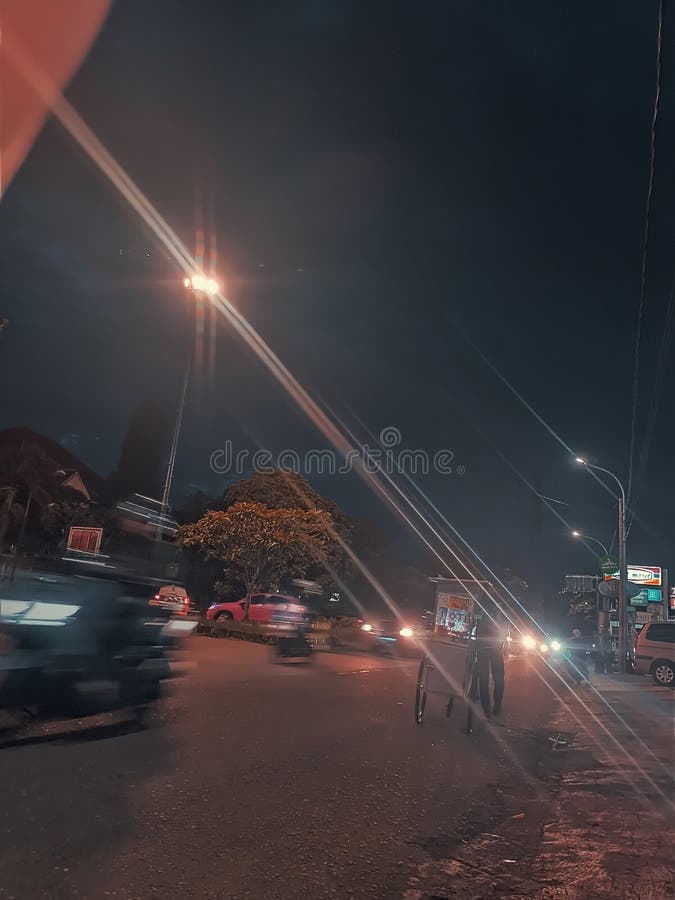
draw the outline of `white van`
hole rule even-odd
[[[158,591],[149,601],[149,606],[158,607],[174,615],[187,616],[189,611],[190,601],[185,588],[178,585],[173,584],[160,587]]]

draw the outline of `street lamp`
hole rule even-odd
[[[618,533],[619,567],[618,613],[619,619],[619,664],[621,673],[625,675],[626,669],[627,647],[626,620],[627,581],[626,532],[625,518],[626,496],[624,488],[619,478],[608,469],[589,463],[582,457],[576,457],[576,462],[589,469],[601,472],[611,477],[618,485],[620,492],[618,500]]]
[[[185,277],[183,283],[185,287],[194,291],[207,294],[209,296],[214,296],[219,292],[220,287],[217,281],[200,273],[196,273],[189,277]]]
[[[571,533],[572,538],[581,539],[588,541],[592,541],[600,546],[606,556],[609,556],[609,552],[606,546],[603,542],[596,538],[581,532],[577,530],[573,530]]]
[[[190,356],[188,352],[182,388],[173,432],[172,439],[162,492],[161,505],[161,512],[157,530],[157,540],[161,540],[161,527],[168,510],[178,444],[182,427],[182,422],[189,379],[190,365]],[[199,272],[195,272],[193,275],[184,277],[183,286],[197,294],[204,294],[211,297],[217,294],[220,290],[220,285],[215,279],[210,278]]]

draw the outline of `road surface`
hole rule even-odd
[[[453,848],[515,811],[503,799],[506,784],[511,798],[544,790],[532,777],[537,749],[553,707],[553,698],[527,660],[508,663],[504,726],[463,735],[459,722],[430,715],[421,728],[413,723],[412,709],[416,664],[356,655],[318,654],[311,665],[273,665],[266,646],[196,636],[187,651],[193,666],[143,730],[115,720],[99,720],[95,726],[53,724],[0,748],[0,900],[134,898],[219,900],[223,898],[398,898],[425,896],[415,890],[420,869],[429,858],[451,857]]]

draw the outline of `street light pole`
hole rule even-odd
[[[178,444],[182,427],[182,422],[190,370],[189,361],[186,367],[180,401],[175,422],[170,450],[162,493],[160,517],[157,530],[157,541],[161,540],[161,533],[164,521],[168,510]]]
[[[581,457],[576,457],[576,462],[590,469],[601,472],[611,477],[619,487],[618,508],[618,538],[619,560],[618,608],[619,630],[619,640],[618,644],[619,660],[619,672],[625,675],[627,666],[627,636],[626,632],[627,574],[625,512],[626,504],[626,494],[622,483],[618,477],[608,469],[589,463]]]
[[[592,541],[600,546],[606,556],[609,556],[609,552],[606,546],[603,542],[598,539],[594,537],[581,532],[577,530],[571,531],[571,536],[575,538],[582,539],[582,541]]]
[[[182,428],[182,423],[190,372],[190,354],[188,349],[185,372],[180,400],[175,422],[172,439],[162,492],[160,518],[158,524],[156,536],[157,541],[161,540],[163,522],[168,510],[176,457],[178,445]],[[199,295],[214,296],[220,289],[218,282],[200,273],[196,273],[190,277],[186,277],[183,281],[183,287]]]
[[[618,503],[618,533],[620,537],[619,542],[619,593],[618,602],[619,624],[619,672],[625,675],[627,666],[627,637],[626,628],[627,576],[626,539],[625,512],[625,495],[622,490]]]

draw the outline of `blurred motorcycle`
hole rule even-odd
[[[189,623],[176,623],[163,617],[149,617],[146,598],[134,597],[127,585],[94,579],[52,577],[22,580],[0,591],[0,710],[28,713],[34,719],[71,719],[126,708],[140,719],[160,696],[162,683],[172,675],[167,650],[183,638]]]

